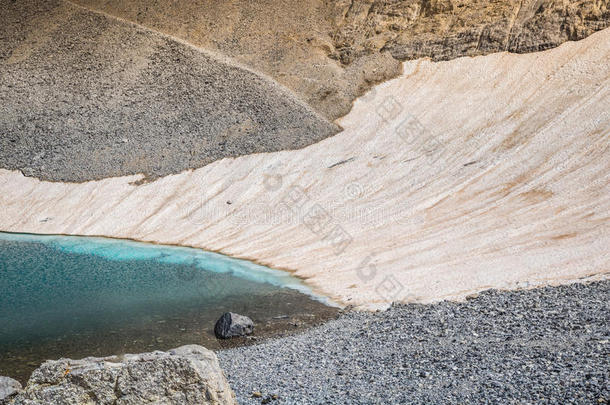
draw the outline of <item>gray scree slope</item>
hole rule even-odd
[[[338,319],[295,336],[269,341],[264,344],[218,352],[219,360],[240,404],[260,404],[262,398],[252,398],[252,391],[260,391],[264,397],[278,395],[282,404],[466,404],[474,403],[513,404],[567,403],[590,404],[607,404],[610,396],[610,281],[509,292],[491,291],[481,293],[478,298],[459,303],[446,301],[431,305],[396,305],[389,310],[377,313],[348,312]]]
[[[67,2],[54,0],[16,2],[1,0],[2,20],[0,27],[0,168],[21,170],[24,174],[46,180],[75,182],[142,173],[150,180],[159,177],[203,166],[218,159],[253,153],[302,148],[336,133],[339,128],[317,114],[288,91],[265,77],[183,43],[144,28],[84,9]]]

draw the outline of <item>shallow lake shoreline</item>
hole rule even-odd
[[[446,403],[483,402],[556,403],[567,399],[580,403],[607,403],[610,395],[610,280],[515,291],[489,290],[472,296],[463,302],[445,301],[433,304],[394,304],[387,310],[372,312],[343,309],[334,320],[280,330],[247,339],[232,339],[224,342],[228,348],[215,350],[222,368],[240,404],[279,403],[298,404]]]
[[[289,334],[334,318],[340,309],[334,305],[328,305],[325,297],[317,296],[298,279],[284,272],[211,252],[183,247],[164,246],[114,239],[55,235],[11,234],[0,232],[0,325],[5,325],[0,330],[0,375],[9,376],[25,383],[36,368],[47,359],[97,357],[171,349],[188,344],[197,344],[212,350],[250,344],[269,337]],[[256,323],[255,334],[245,339],[217,340],[213,331],[216,320],[226,311],[234,311],[251,317]]]

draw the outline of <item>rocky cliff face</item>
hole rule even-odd
[[[399,61],[423,57],[439,60],[504,51],[523,53],[549,49],[569,40],[579,40],[610,25],[609,0],[335,0],[309,0],[298,2],[271,0],[217,2],[213,0],[194,2],[187,0],[149,2],[145,0],[74,0],[79,4],[123,18],[184,39],[198,46],[219,51],[269,75],[292,90],[327,118],[334,119],[346,114],[350,110],[352,101],[375,84],[398,75],[401,67]]]
[[[568,40],[581,40],[596,31],[607,27],[610,20],[608,1],[505,0],[496,1],[482,0],[401,0],[397,1],[343,0],[335,4],[336,27],[333,33],[335,52],[330,55],[344,64],[352,63],[357,58],[377,52],[389,51],[394,58],[402,60],[429,57],[435,60],[447,60],[466,55],[478,55],[501,51],[520,53],[539,51],[555,47]]]

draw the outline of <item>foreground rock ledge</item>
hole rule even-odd
[[[33,373],[24,390],[2,404],[144,404],[148,403],[165,404],[236,404],[235,397],[218,363],[216,355],[211,351],[197,345],[187,345],[166,352],[156,351],[151,353],[131,354],[101,358],[87,358],[80,360],[62,359],[55,361],[47,361]]]

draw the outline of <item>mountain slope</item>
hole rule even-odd
[[[82,181],[142,173],[149,179],[203,166],[218,159],[252,153],[301,148],[336,133],[339,128],[317,114],[288,91],[266,77],[219,57],[153,31],[58,0],[14,2],[2,0],[2,21],[0,48],[0,167],[21,170],[27,175],[55,181]]]
[[[429,57],[435,60],[447,60],[462,56],[487,54],[502,51],[521,53],[550,49],[570,40],[580,40],[599,30],[610,26],[610,0],[306,0],[302,1],[270,0],[191,1],[185,0],[75,0],[79,4],[115,15],[181,38],[193,44],[225,54],[272,77],[292,90],[321,114],[333,120],[348,113],[353,100],[374,85],[400,74],[400,61]]]

